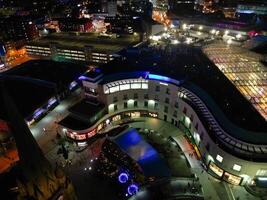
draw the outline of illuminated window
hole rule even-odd
[[[217,161],[222,162],[223,161],[223,157],[219,155],[217,155],[216,158]]]
[[[141,89],[141,83],[132,83],[131,85],[131,89]]]
[[[129,90],[130,88],[130,84],[126,84],[124,85],[120,85],[120,90]]]
[[[142,89],[148,89],[148,84],[146,83],[142,83]]]
[[[236,164],[234,164],[233,169],[234,170],[239,172],[241,170],[241,166]]]

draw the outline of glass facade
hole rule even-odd
[[[104,94],[109,94],[125,90],[136,89],[148,89],[148,80],[142,79],[124,79],[126,80],[122,80],[114,82],[109,83],[104,85]]]

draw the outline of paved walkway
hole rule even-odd
[[[157,119],[149,118],[144,120],[144,122],[137,122],[129,124],[130,126],[135,128],[152,129],[163,134],[168,137],[169,136],[173,136],[173,137],[179,145],[183,151],[187,159],[190,164],[192,172],[196,174],[199,178],[200,184],[202,185],[205,199],[220,200],[234,200],[239,198],[241,200],[258,200],[260,199],[248,193],[243,187],[239,186],[234,186],[223,181],[217,179],[212,176],[205,171],[202,167],[200,162],[197,158],[195,154],[192,156],[188,155],[195,152],[194,151],[191,146],[188,142],[183,136],[184,134],[176,127],[168,123]]]
[[[76,90],[71,96],[64,100],[43,118],[37,123],[31,126],[30,129],[33,135],[37,141],[39,145],[45,154],[47,154],[51,151],[56,147],[56,143],[55,140],[57,132],[58,126],[56,122],[59,121],[69,114],[68,109],[68,108],[76,102],[80,100],[81,99],[80,94],[80,89]]]

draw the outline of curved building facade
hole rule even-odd
[[[172,124],[183,131],[192,143],[195,149],[197,154],[206,166],[210,173],[219,178],[236,185],[252,184],[255,179],[259,179],[267,177],[267,141],[263,139],[267,133],[251,132],[238,127],[231,123],[205,91],[192,84],[186,83],[160,75],[147,72],[116,74],[96,77],[92,78],[83,76],[79,78],[83,83],[85,99],[96,99],[105,105],[108,113],[94,124],[94,125],[82,130],[74,130],[64,126],[64,131],[67,136],[78,141],[82,142],[94,135],[102,132],[103,128],[113,121],[123,121],[123,119],[134,119],[142,117],[151,117],[160,119]]]

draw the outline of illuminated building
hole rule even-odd
[[[127,35],[122,35],[118,38],[114,35],[88,33],[79,35],[75,33],[55,33],[47,36],[34,41],[30,42],[26,45],[27,54],[34,57],[40,58],[47,58],[59,60],[72,60],[78,62],[84,62],[98,64],[102,63],[106,63],[116,57],[116,53],[120,51],[124,48],[130,45],[134,45],[139,43],[140,39],[139,34]]]
[[[64,32],[73,32],[71,31],[78,32],[90,32],[90,29],[91,31],[93,24],[92,26],[92,21],[90,19],[82,18],[78,19],[74,18],[60,18],[62,19],[57,19],[59,25],[59,29]]]
[[[182,79],[177,77],[175,70],[171,73],[159,67],[135,67],[126,62],[113,61],[101,68],[102,72],[102,76],[97,79],[93,79],[89,73],[80,78],[83,84],[85,96],[89,96],[104,104],[109,112],[94,124],[80,130],[73,130],[63,126],[63,132],[70,138],[74,139],[79,143],[85,141],[89,133],[100,134],[110,123],[146,117],[157,118],[177,126],[185,132],[191,140],[199,158],[204,162],[207,167],[209,172],[219,179],[221,179],[236,185],[252,184],[254,179],[256,180],[267,175],[266,165],[267,159],[267,144],[265,138],[266,125],[264,120],[257,112],[252,115],[259,119],[251,123],[252,118],[248,121],[246,121],[246,125],[251,124],[250,128],[254,127],[254,123],[262,122],[256,127],[261,130],[251,130],[246,128],[244,123],[233,117],[233,112],[226,114],[220,109],[227,109],[229,105],[233,105],[236,99],[229,98],[222,94],[216,103],[205,90],[192,83],[186,82]],[[238,113],[239,118],[243,119],[243,113],[247,120],[252,114],[247,115],[239,110]],[[239,106],[241,101],[248,104],[244,97],[240,97]],[[130,70],[118,67],[119,65],[128,66]],[[255,110],[248,105],[245,113],[248,109]],[[228,86],[224,86],[224,93],[227,93],[225,89]],[[241,124],[243,126],[236,125],[236,123]],[[229,85],[229,92],[232,86]],[[219,104],[219,100],[224,101]],[[225,105],[225,101],[230,102]],[[214,85],[213,89],[217,91]],[[231,109],[236,109],[232,106]]]
[[[30,41],[38,37],[39,35],[37,28],[32,19],[25,17],[9,17],[7,18],[0,18],[0,28],[1,30],[0,35],[5,44],[6,48],[13,47],[20,47],[24,45],[27,41]]]

